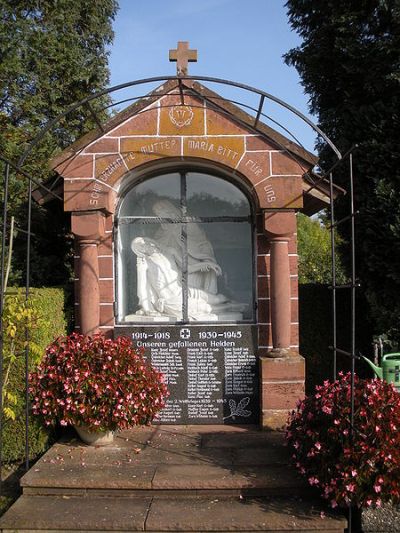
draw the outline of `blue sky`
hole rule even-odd
[[[189,73],[194,76],[199,75],[228,79],[258,88],[282,99],[303,113],[308,114],[307,101],[295,68],[286,66],[282,57],[285,52],[300,43],[298,36],[290,29],[283,1],[278,0],[146,0],[119,0],[120,9],[114,24],[115,38],[110,56],[111,86],[137,79],[176,74],[176,63],[169,63],[168,56],[169,49],[175,48],[178,41],[189,41],[190,47],[198,50],[198,63],[189,63]],[[295,135],[307,149],[313,150],[315,138],[314,132],[297,118],[272,103],[266,103],[263,111],[279,121]],[[246,94],[239,90],[208,85],[224,96],[257,107],[259,101],[251,94]],[[134,94],[145,94],[154,87],[149,85]],[[125,91],[120,98],[129,95]]]

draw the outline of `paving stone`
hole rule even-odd
[[[188,448],[195,448],[200,447],[201,443],[201,435],[185,432],[161,431],[154,435],[151,441],[146,442],[154,446],[160,446],[164,448],[168,448],[171,447],[175,449]]]
[[[270,465],[266,467],[257,465],[250,465],[236,466],[235,464],[234,471],[235,476],[241,484],[242,488],[261,489],[272,494],[297,494],[308,493],[311,489],[304,479],[297,474],[293,469],[289,468],[285,465]]]
[[[212,425],[202,425],[197,425],[175,426],[174,427],[179,429],[182,428],[189,433],[195,433],[200,435],[205,434],[211,434],[226,433],[235,434],[240,433],[259,432],[260,430],[258,425],[254,425],[248,424],[244,425],[236,424],[229,425],[229,424],[218,425],[220,424]]]
[[[304,481],[285,467],[274,466],[269,468],[261,467],[226,467],[203,465],[163,465],[157,468],[152,485],[154,489],[188,490],[209,489],[221,490],[232,489],[260,489],[271,492],[276,491],[280,494],[289,490],[296,490],[303,491],[306,487]]]
[[[104,465],[101,469],[96,465],[90,465],[85,467],[74,465],[67,467],[53,465],[46,465],[41,468],[32,468],[21,480],[21,485],[24,489],[29,487],[32,488],[38,487],[76,489],[80,490],[92,488],[103,489],[150,489],[156,468],[152,466],[146,467],[139,467],[127,465],[115,466]]]
[[[224,500],[203,498],[187,500],[170,500],[154,497],[146,522],[146,531],[280,531],[300,531],[304,533],[321,531],[342,532],[347,522],[343,519],[328,515],[322,520],[320,514],[321,510],[320,506],[310,506],[306,512],[304,502],[293,499],[288,499],[276,501],[264,499],[238,500]]]
[[[233,463],[236,465],[261,465],[284,464],[289,464],[289,456],[288,449],[281,446],[269,446],[267,447],[245,449],[234,449],[233,454]]]
[[[215,463],[220,464],[231,464],[233,455],[230,449],[224,449],[204,450],[204,448],[187,446],[176,447],[153,444],[149,445],[144,445],[140,453],[134,456],[134,462],[139,465],[150,464],[211,464]]]
[[[147,446],[142,449],[141,453],[132,456],[132,464],[139,466],[169,464],[213,464],[217,462],[221,464],[232,464],[232,453],[224,453],[221,451],[217,454],[204,454],[199,449],[193,450],[185,449],[179,450],[173,449],[167,450],[150,446]]]
[[[238,488],[233,477],[231,469],[212,465],[162,465],[158,467],[153,480],[153,489],[179,489],[183,490],[208,489],[214,489],[216,488],[223,489]]]
[[[278,432],[264,432],[260,431],[256,432],[253,431],[248,433],[239,433],[235,434],[227,433],[218,433],[202,434],[202,447],[206,448],[213,447],[242,448],[240,449],[259,448],[263,446],[269,447],[267,446],[278,445],[283,446],[284,438],[283,434]]]
[[[106,530],[113,531],[143,531],[147,514],[152,498],[138,498],[134,499],[116,498],[82,498],[38,496],[22,496],[0,520],[0,528],[4,530],[51,530],[80,531],[93,530],[102,531]]]

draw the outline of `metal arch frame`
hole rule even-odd
[[[260,100],[253,128],[257,130],[257,125],[262,114],[262,110],[265,99],[272,101],[291,112],[299,118],[315,131],[329,146],[335,154],[338,160],[342,160],[342,155],[340,151],[324,132],[312,121],[305,115],[291,105],[279,98],[271,94],[251,86],[229,80],[219,78],[204,76],[159,76],[155,77],[147,78],[132,81],[117,85],[91,95],[72,105],[66,110],[53,119],[48,122],[31,142],[29,146],[22,154],[16,167],[21,168],[32,151],[40,142],[47,132],[51,130],[60,120],[72,112],[84,105],[89,105],[89,110],[91,114],[96,116],[90,105],[92,101],[120,90],[140,85],[176,80],[180,88],[183,80],[198,81],[214,83],[238,88],[248,92],[260,95]],[[142,97],[138,97],[131,100],[135,100]],[[229,102],[229,99],[224,99]]]
[[[292,105],[269,93],[245,84],[224,79],[206,76],[159,76],[131,81],[117,85],[91,95],[71,105],[64,111],[46,123],[24,151],[16,163],[8,160],[4,155],[0,153],[0,160],[5,163],[4,182],[4,193],[0,265],[1,269],[0,278],[0,478],[2,466],[2,413],[3,333],[2,314],[4,303],[4,268],[6,241],[7,219],[7,208],[9,175],[11,167],[19,175],[28,182],[28,207],[27,236],[27,252],[26,299],[28,299],[30,282],[29,275],[31,228],[31,216],[32,184],[38,185],[54,198],[60,200],[60,196],[31,177],[23,168],[25,163],[35,148],[50,131],[64,118],[77,109],[86,106],[98,127],[100,132],[104,132],[102,124],[90,103],[104,96],[112,94],[120,90],[141,85],[171,81],[176,81],[183,101],[182,80],[214,83],[220,85],[234,87],[260,96],[257,108],[226,98],[220,97],[224,101],[242,106],[255,112],[254,123],[250,127],[264,136],[266,134],[257,128],[260,118],[264,117],[271,121],[292,137],[297,144],[301,146],[299,142],[288,129],[272,118],[262,113],[265,100],[271,101],[290,112],[314,130],[332,150],[336,157],[336,161],[331,169],[315,177],[316,181],[328,177],[330,182],[330,190],[332,245],[333,335],[334,372],[336,373],[336,353],[344,353],[352,358],[351,408],[351,428],[353,427],[354,413],[354,365],[356,357],[355,350],[355,290],[357,286],[355,275],[354,244],[354,217],[352,160],[350,156],[350,190],[351,212],[349,217],[352,221],[352,280],[350,286],[352,291],[351,312],[352,331],[351,344],[351,352],[345,352],[336,346],[336,314],[335,291],[341,287],[336,284],[334,248],[334,227],[342,221],[334,222],[334,200],[332,170],[349,154],[342,155],[340,151],[324,132],[311,120]],[[26,379],[25,440],[25,464],[27,471],[29,467],[29,430],[28,417],[29,411],[28,382],[28,355],[29,347],[27,346],[25,354]],[[139,96],[108,104],[104,109],[113,107],[122,103],[139,100],[144,96]],[[351,509],[348,517],[351,532]],[[29,343],[28,331],[25,337]]]

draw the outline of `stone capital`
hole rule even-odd
[[[295,211],[263,211],[263,231],[270,240],[290,240],[291,236],[296,232],[296,220]]]
[[[71,229],[74,235],[83,243],[96,243],[97,241],[105,236],[105,214],[101,211],[83,211],[81,212],[73,212],[71,218]]]

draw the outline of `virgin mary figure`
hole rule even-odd
[[[138,237],[132,241],[131,249],[137,255],[137,292],[140,308],[137,315],[156,316],[164,316],[182,319],[182,308],[183,294],[181,282],[181,273],[179,267],[175,262],[174,256],[168,255],[162,252],[157,242],[150,238]],[[221,294],[214,294],[198,288],[188,287],[187,302],[189,320],[216,320],[219,314],[238,310],[238,304],[234,304]],[[209,264],[204,260],[203,267]]]
[[[210,294],[217,294],[218,290],[217,285],[217,277],[221,275],[222,271],[216,260],[213,248],[202,228],[195,222],[186,223],[187,239],[188,279],[188,286],[194,288],[201,289]],[[181,236],[181,224],[177,223],[169,222],[167,223],[161,223],[161,227],[156,233],[154,237],[162,251],[172,255],[181,272],[183,268],[183,244]],[[152,208],[154,213],[161,218],[165,218],[177,221],[181,219],[181,212],[169,200],[160,200],[155,202]]]

